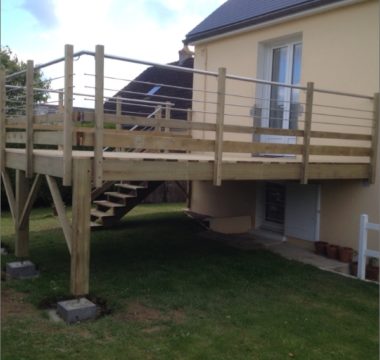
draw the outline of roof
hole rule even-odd
[[[148,68],[139,75],[126,86],[116,93],[114,97],[119,97],[131,99],[122,103],[122,115],[135,115],[146,116],[154,111],[156,105],[138,105],[133,99],[154,101],[159,102],[170,102],[174,104],[173,108],[182,109],[190,109],[192,105],[192,96],[193,74],[190,72],[186,72],[153,66]],[[116,113],[116,102],[111,99],[104,103],[104,109],[109,113]],[[171,118],[183,120],[187,119],[187,111],[172,110],[171,114]],[[177,61],[169,64],[189,68],[193,68],[193,58],[189,58],[181,62]]]
[[[296,13],[334,3],[340,2],[345,0],[228,0],[205,19],[186,35],[185,43],[190,43],[250,26],[259,24]]]

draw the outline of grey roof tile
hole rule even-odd
[[[308,9],[325,5],[343,0],[228,0],[206,18],[198,25],[186,35],[186,41],[189,42],[198,40],[254,24],[260,23],[277,18]]]

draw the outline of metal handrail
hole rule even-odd
[[[190,73],[211,76],[217,78],[219,73],[205,70],[187,68],[179,66],[159,63],[114,55],[108,54],[104,54],[104,58],[108,59],[121,61],[156,67]],[[226,78],[232,80],[236,80],[257,83],[257,84],[277,86],[301,90],[306,90],[306,86],[300,86],[291,84],[269,81],[248,77],[239,76],[228,74],[227,73]],[[314,91],[316,92],[336,95],[353,97],[371,100],[374,100],[373,96],[338,91],[319,88],[315,88]],[[38,70],[48,66],[56,64],[65,60],[64,56],[49,62],[35,66],[34,69]],[[95,52],[83,50],[72,54],[76,58],[83,56],[81,55],[95,56]],[[26,69],[6,76],[6,81],[18,75],[25,73]]]

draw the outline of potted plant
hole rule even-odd
[[[327,246],[327,257],[331,259],[337,259],[338,257],[338,249],[339,247],[337,245],[329,244]]]
[[[338,250],[338,257],[340,261],[347,263],[351,263],[353,259],[354,250],[352,248],[348,247],[339,247]]]
[[[315,247],[315,250],[316,254],[322,255],[326,255],[326,250],[328,243],[323,241],[318,241],[314,243]]]

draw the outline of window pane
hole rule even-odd
[[[270,116],[269,121],[269,127],[274,128],[282,128],[284,112],[285,90],[286,89],[278,86],[271,86]],[[288,66],[287,47],[281,47],[273,50],[272,72],[271,80],[275,82],[286,82],[286,74]]]

